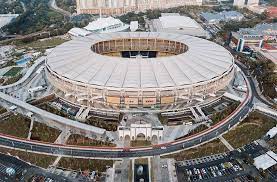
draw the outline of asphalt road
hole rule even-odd
[[[245,73],[245,74],[248,78],[250,85],[251,89],[252,87],[252,92],[253,96],[263,103],[270,106],[274,105],[270,102],[266,100],[258,94],[257,90],[255,89],[257,89],[255,84],[254,81],[253,77],[250,75],[248,70],[241,65],[239,64],[236,65]]]
[[[244,107],[238,114],[227,123],[221,126],[217,129],[210,132],[200,137],[197,137],[187,141],[181,142],[177,144],[168,145],[165,149],[158,148],[146,149],[142,149],[135,151],[118,151],[106,150],[104,151],[91,148],[81,149],[83,148],[67,148],[63,146],[56,146],[54,145],[48,146],[41,144],[31,144],[27,141],[16,141],[12,139],[8,138],[0,137],[0,145],[3,145],[25,150],[46,153],[54,155],[78,156],[81,157],[95,157],[116,158],[129,157],[152,156],[157,155],[164,154],[180,150],[184,148],[188,148],[199,144],[202,142],[208,141],[216,137],[227,130],[228,130],[229,126],[233,126],[239,121],[240,117],[245,116],[249,111],[251,104],[249,101],[248,106]]]
[[[65,11],[65,10],[58,7],[56,3],[56,0],[50,0],[49,5],[49,6],[58,12],[63,14],[65,16],[69,16],[70,18],[71,14],[71,13],[67,11]]]

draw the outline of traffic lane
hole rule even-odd
[[[168,148],[164,149],[141,150],[139,151],[109,151],[91,150],[73,149],[75,148],[69,149],[65,148],[56,146],[46,146],[38,144],[29,144],[26,142],[19,142],[1,138],[0,142],[7,146],[14,147],[26,150],[30,150],[47,153],[58,155],[58,154],[70,156],[98,157],[107,157],[116,158],[127,157],[150,156],[164,154],[172,152],[193,146],[212,139],[216,137],[227,130],[228,130],[230,124],[230,127],[237,123],[241,117],[245,116],[249,111],[252,106],[253,96],[252,96],[244,108],[239,111],[233,118],[231,118],[229,122],[223,124],[218,128],[202,136],[199,136],[190,140],[171,145]]]
[[[160,149],[160,148],[148,150],[130,151],[106,151],[96,150],[90,149],[92,150],[74,149],[75,148],[69,149],[65,148],[56,146],[47,146],[34,144],[30,144],[23,142],[13,141],[6,139],[1,138],[0,142],[5,145],[22,149],[52,154],[57,155],[76,156],[89,157],[110,157],[112,158],[131,157],[150,156],[164,154],[191,147],[206,141],[213,139],[219,135],[224,132],[230,127],[236,124],[240,117],[245,115],[249,112],[249,107],[247,107],[242,109],[236,117],[231,119],[230,122],[224,124],[217,129],[210,132],[205,135],[197,137],[193,139],[176,144],[171,145],[164,149]]]
[[[247,72],[248,70],[241,65],[240,64],[236,64],[248,77],[248,78],[252,92],[253,95],[262,102],[268,105],[272,106],[273,104],[269,102],[268,101],[263,99],[264,98],[261,98],[257,91],[257,89],[253,79],[250,73],[248,76]]]

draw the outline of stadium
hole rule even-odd
[[[111,110],[119,110],[135,108],[139,109],[150,108],[160,110],[179,104],[184,106],[194,103],[204,103],[223,95],[222,89],[226,87],[232,79],[234,75],[234,60],[231,54],[224,48],[210,41],[203,39],[186,35],[168,33],[146,32],[117,32],[119,33],[96,34],[72,40],[57,47],[48,55],[46,63],[46,74],[48,80],[54,88],[56,95],[65,101],[76,105],[99,109],[107,108]]]

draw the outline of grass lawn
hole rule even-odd
[[[68,146],[69,145],[73,145],[90,146],[108,146],[115,147],[116,145],[112,143],[108,142],[98,141],[100,140],[94,140],[87,137],[82,136],[77,134],[71,134],[67,141]]]
[[[130,146],[133,147],[140,147],[147,146],[151,146],[151,141],[141,140],[132,140],[134,141],[130,141]]]
[[[203,157],[206,156],[217,154],[227,152],[228,150],[222,142],[218,139],[212,141],[202,145],[201,146],[186,150],[182,151],[178,153],[162,156],[162,158],[173,158],[178,161],[182,160],[186,160]]]
[[[58,166],[58,167],[67,168],[67,169],[76,170],[87,171],[85,170],[94,171],[105,172],[106,170],[106,166],[108,166],[112,167],[113,165],[113,160],[106,160],[88,159],[81,159],[64,157],[59,161]]]
[[[249,116],[236,127],[225,134],[223,136],[234,148],[238,148],[242,146],[260,138],[264,135],[266,134],[266,132],[277,124],[277,121],[260,113],[256,112],[252,112]]]
[[[205,124],[200,124],[200,125],[193,129],[188,132],[189,133],[185,135],[176,139],[177,140],[178,139],[185,138],[189,136],[193,135],[197,133],[199,133],[209,128],[207,127],[209,126],[203,125]]]
[[[9,85],[14,83],[21,79],[23,76],[22,74],[19,74],[14,77],[11,77],[6,80],[3,84],[4,85]]]
[[[17,42],[16,45],[22,48],[25,47],[33,47],[31,48],[41,49],[46,48],[55,47],[67,41],[68,40],[65,40],[61,38],[49,38],[51,39],[39,40],[28,43],[24,43],[20,41]]]
[[[23,138],[27,138],[29,130],[30,122],[31,122],[30,119],[23,116],[19,114],[15,115],[13,115],[9,117],[5,120],[0,121],[0,133],[6,134]]]
[[[61,131],[47,126],[47,125],[38,122],[34,122],[33,128],[32,131],[31,139],[34,140],[42,141],[47,142],[51,142],[53,143],[57,139],[61,132]]]
[[[4,108],[0,106],[0,114],[2,114],[6,112],[8,111]]]
[[[119,122],[115,121],[110,121],[98,118],[91,116],[86,120],[86,122],[85,123],[89,125],[90,125],[102,128],[107,130],[108,131],[117,131],[117,129]]]
[[[68,114],[53,107],[48,103],[43,103],[37,106],[37,107],[44,110],[49,112],[60,116],[63,117],[71,119],[73,119],[73,117]]]
[[[21,67],[13,67],[2,76],[7,77],[13,77],[17,75],[23,68]]]
[[[9,153],[14,156],[18,156],[20,159],[30,163],[41,167],[46,168],[54,162],[56,158],[55,156],[42,155],[42,154],[31,153],[20,151],[9,149],[4,148],[0,148],[0,152],[5,154]]]
[[[240,103],[238,102],[232,102],[231,104],[226,107],[223,111],[214,113],[211,117],[212,122],[213,120],[212,125],[214,125],[218,123],[228,116],[238,107]]]

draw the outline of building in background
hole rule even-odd
[[[259,24],[257,25],[253,28],[242,28],[238,30],[240,31],[234,32],[232,33],[233,39],[233,43],[234,41],[237,45],[237,51],[241,52],[245,46],[246,45],[255,45],[261,48],[263,45],[263,41],[266,41],[271,40],[269,41],[275,40],[276,42],[277,38],[277,23],[273,23],[269,24]]]
[[[216,24],[222,21],[226,22],[231,20],[236,21],[240,21],[245,17],[242,14],[236,11],[222,11],[224,12],[216,13],[204,12],[200,14],[201,18],[206,22],[210,24]]]
[[[180,14],[176,13],[162,13],[161,17],[158,19],[156,19],[152,20],[153,30],[153,31],[158,32],[178,33],[183,34],[201,37],[207,38],[208,34],[197,22],[189,17],[185,16],[180,16]]]
[[[269,7],[265,6],[261,6],[257,5],[255,6],[247,6],[246,8],[251,11],[255,13],[260,14],[264,13],[267,9]]]
[[[20,15],[18,14],[0,14],[0,29],[11,22],[12,21]]]
[[[245,0],[234,0],[233,6],[242,7],[245,5]]]
[[[259,0],[234,0],[233,5],[234,6],[240,7],[241,8],[245,6],[258,6],[259,4]]]
[[[259,0],[244,0],[247,2],[247,6],[258,6],[259,4]]]
[[[131,32],[135,32],[139,27],[139,25],[138,21],[131,21],[130,24],[130,28]]]
[[[95,21],[91,22],[85,27],[83,28],[86,29],[88,31],[96,33],[105,33],[120,32],[128,30],[130,26],[128,24],[124,24],[121,20],[113,18],[114,17],[110,17],[104,18],[101,17]]]
[[[274,19],[272,18],[277,18],[277,7],[275,7],[271,6],[273,7],[268,7],[266,11],[268,16],[268,17]]]
[[[202,5],[202,0],[76,0],[77,8],[77,13],[80,14],[100,14],[100,12],[105,15],[117,15],[126,13],[132,11],[143,11],[149,9],[160,9],[174,7],[186,5]]]
[[[90,35],[92,32],[86,30],[81,28],[75,28],[77,27],[70,29],[68,32],[69,35],[75,37],[84,37]]]

